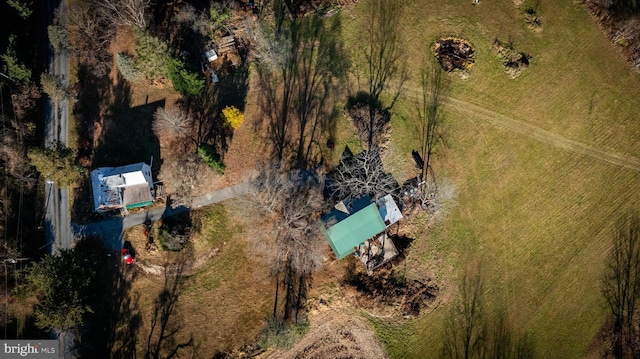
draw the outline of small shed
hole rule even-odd
[[[393,242],[386,232],[388,227],[398,222],[403,216],[392,195],[388,194],[374,202],[366,195],[348,202],[339,202],[332,211],[322,217],[323,227],[328,243],[339,260],[354,252],[366,269],[369,274],[378,267],[394,258],[398,253]]]
[[[341,259],[354,252],[355,248],[368,239],[382,232],[386,229],[385,223],[375,203],[372,203],[325,229],[325,233],[330,246],[338,259]],[[332,218],[337,218],[324,216],[322,220],[331,225]]]
[[[391,194],[387,194],[387,195],[381,198],[376,201],[380,214],[384,221],[387,227],[397,222],[403,218],[402,214]]]

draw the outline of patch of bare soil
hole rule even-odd
[[[265,359],[274,359],[278,358],[291,359],[307,358],[312,359],[357,358],[387,358],[387,355],[376,337],[375,333],[368,323],[352,310],[345,308],[333,308],[321,312],[310,318],[310,326],[308,334],[303,338],[288,351],[270,351],[258,358]]]
[[[456,70],[466,71],[475,63],[475,50],[468,40],[450,37],[436,41],[434,48],[435,55],[443,69],[448,72]]]
[[[493,48],[497,51],[497,55],[504,67],[504,72],[512,78],[516,78],[529,67],[531,56],[523,52],[516,51],[511,44],[503,44],[498,39],[494,39]]]
[[[378,269],[370,276],[363,272],[356,273],[344,283],[346,297],[356,306],[371,311],[373,315],[388,317],[399,316],[397,315],[417,317],[423,309],[435,307],[439,292],[439,286],[431,279],[407,279],[400,272],[387,267]]]
[[[178,270],[181,264],[162,265],[158,265],[146,260],[138,260],[136,263],[136,268],[146,274],[154,276],[162,276],[168,274],[172,275],[178,272]],[[180,268],[182,275],[189,276],[195,274],[200,269],[204,267],[208,262],[212,258],[218,253],[219,249],[217,248],[213,248],[207,252],[207,253],[184,264],[185,268],[184,269]]]
[[[436,307],[438,303],[440,288],[431,278],[425,277],[415,278],[407,276],[400,265],[405,259],[406,252],[413,239],[405,236],[395,235],[391,237],[399,253],[397,257],[374,271],[370,276],[355,258],[348,258],[348,263],[346,269],[346,274],[342,281],[342,286],[347,300],[357,307],[365,309],[372,315],[383,317],[414,317],[419,315],[424,309]]]

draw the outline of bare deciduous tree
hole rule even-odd
[[[201,163],[199,157],[194,153],[186,148],[174,148],[174,153],[164,159],[160,177],[167,186],[170,192],[171,206],[175,207],[182,206],[190,207],[192,199],[192,192],[196,184]]]
[[[123,25],[136,26],[142,29],[146,28],[148,23],[146,11],[149,6],[150,2],[149,0],[94,0],[94,5],[103,12],[106,18],[110,20],[115,25]]]
[[[204,38],[208,38],[211,36],[210,25],[209,17],[203,12],[199,12],[190,4],[183,4],[175,15],[175,20],[180,23],[191,28],[194,32],[198,34]]]
[[[14,112],[18,120],[22,120],[26,118],[27,113],[35,108],[36,104],[36,100],[41,97],[41,92],[39,88],[33,83],[29,83],[28,85],[19,86],[18,91],[12,95],[13,104]]]
[[[437,188],[434,183],[424,182],[417,194],[419,198],[423,208],[430,212],[434,216],[436,220],[440,221],[445,218],[451,209],[456,205],[457,191],[455,185],[445,178],[443,178]]]
[[[376,0],[368,2],[362,26],[363,32],[361,38],[362,51],[366,65],[365,74],[367,80],[370,112],[370,122],[374,122],[374,107],[379,107],[382,93],[388,88],[391,81],[395,79],[399,80],[397,89],[392,96],[392,102],[383,109],[391,109],[400,94],[401,89],[406,76],[406,62],[404,58],[403,43],[403,30],[401,24],[404,11],[404,2],[393,0]],[[368,142],[370,150],[373,145],[373,133],[370,133]],[[374,129],[373,124],[368,127]]]
[[[379,198],[389,193],[393,194],[397,193],[399,186],[395,178],[390,174],[386,172],[378,149],[365,151],[355,156],[343,156],[339,164],[329,176],[330,180],[329,187],[332,193],[332,197],[342,200],[348,200],[360,197],[365,194],[370,196],[375,199]]]
[[[252,24],[251,32],[252,39],[256,45],[256,56],[262,65],[266,66],[270,72],[274,72],[283,67],[289,57],[291,46],[289,37],[280,36],[276,37],[275,35],[270,33],[262,23],[258,22]]]
[[[174,140],[182,138],[189,134],[193,121],[191,117],[188,114],[178,107],[164,108],[166,107],[159,107],[154,114],[153,130],[157,137],[165,141],[170,142]]]
[[[443,76],[443,69],[439,66],[430,66],[434,70],[430,71],[426,65],[422,67],[421,74],[421,80],[422,96],[420,105],[418,109],[418,133],[420,137],[421,154],[424,164],[422,169],[421,178],[428,183],[435,183],[435,175],[431,165],[432,157],[436,152],[437,147],[444,141],[441,131],[444,119],[442,111],[446,86]]]
[[[640,289],[640,216],[635,212],[619,221],[613,240],[613,246],[609,255],[605,274],[603,280],[603,292],[614,320],[613,329],[613,353],[616,358],[629,357],[636,357],[637,353],[638,334],[636,313]]]
[[[270,214],[282,212],[282,207],[286,201],[285,194],[293,192],[294,185],[292,181],[288,180],[279,167],[273,164],[262,166],[253,182],[255,190],[253,195],[256,203],[258,204],[261,210]]]
[[[36,174],[31,171],[28,159],[25,155],[24,145],[7,131],[6,132],[2,139],[2,143],[0,143],[0,160],[2,161],[4,170],[10,175],[29,187],[34,183]]]
[[[323,180],[307,172],[296,171],[289,173],[281,170],[275,164],[261,168],[260,173],[254,181],[254,201],[271,219],[274,224],[273,231],[275,242],[272,247],[271,258],[272,275],[276,281],[276,296],[274,302],[273,318],[278,319],[277,310],[279,302],[280,285],[284,286],[285,293],[283,307],[282,321],[286,322],[294,317],[298,321],[298,312],[304,302],[312,274],[320,268],[324,242],[318,223],[322,202],[321,191]]]
[[[80,1],[75,1],[69,5],[69,22],[68,20],[69,31],[78,34],[70,40],[75,40],[72,45],[81,64],[85,64],[90,68],[92,73],[99,77],[108,75],[111,69],[111,58],[108,49],[111,41],[115,35],[116,28],[108,17],[109,14],[94,5],[94,0],[84,0]]]

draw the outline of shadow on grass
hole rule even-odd
[[[498,307],[491,307],[487,305],[487,299],[479,262],[477,263],[469,263],[465,269],[462,280],[459,285],[458,293],[446,319],[445,336],[441,349],[441,358],[475,357],[484,358],[531,358],[536,357],[535,346],[526,328],[518,328],[510,320],[509,312],[498,303]]]
[[[77,152],[78,162],[83,166],[88,167],[92,165],[95,147],[94,136],[95,129],[102,126],[104,119],[102,109],[108,107],[111,100],[111,79],[106,75],[97,74],[91,66],[85,63],[80,63],[78,70],[78,81],[76,87],[78,94],[73,107],[73,112],[77,134]],[[85,223],[98,220],[102,218],[95,213],[91,204],[90,181],[88,177],[82,179],[77,187],[73,189],[73,196],[74,200],[71,209],[71,218],[74,223]]]
[[[165,265],[165,279],[163,288],[156,298],[150,328],[146,345],[145,359],[171,358],[178,356],[179,352],[185,349],[190,348],[194,349],[194,340],[192,335],[187,342],[179,342],[178,335],[183,328],[180,318],[176,317],[176,313],[178,302],[183,288],[182,277],[185,267],[185,261],[181,260],[177,266]]]
[[[319,139],[324,135],[330,139],[335,133],[335,124],[340,112],[335,109],[336,96],[341,92],[341,83],[345,76],[349,65],[341,39],[335,35],[341,32],[341,23],[339,18],[326,19],[315,15],[307,18],[294,19],[286,23],[289,30],[274,34],[274,41],[287,40],[291,47],[283,49],[281,64],[274,60],[271,66],[262,66],[258,68],[261,89],[260,104],[262,115],[254,125],[256,129],[267,128],[267,138],[273,160],[290,162],[292,167],[303,169],[315,162],[320,162],[323,155],[324,141]]]
[[[213,83],[207,78],[207,84],[201,96],[181,100],[195,121],[196,132],[194,140],[196,146],[203,144],[209,144],[215,149],[222,160],[229,146],[229,142],[233,136],[233,132],[225,123],[220,113],[226,106],[232,106],[244,112],[248,87],[249,68],[246,64],[235,67],[225,64],[217,73],[220,82]]]
[[[78,350],[82,357],[101,358],[111,357],[116,358],[134,358],[136,354],[137,337],[142,319],[139,309],[139,295],[131,292],[131,284],[136,280],[136,273],[133,267],[125,266],[120,258],[119,253],[111,253],[107,261],[107,265],[101,276],[101,290],[97,293],[94,311],[85,322],[86,324]]]
[[[80,64],[78,70],[78,96],[73,108],[78,138],[77,142],[78,152],[78,159],[82,165],[90,165],[92,159],[94,147],[94,132],[95,126],[101,124],[101,109],[109,105],[110,99],[111,79],[105,75],[102,76],[95,74],[89,66],[85,64]]]
[[[106,166],[113,167],[142,162],[149,163],[153,157],[152,171],[155,178],[161,165],[159,141],[152,129],[153,115],[157,108],[165,106],[165,100],[161,100],[131,108],[131,87],[124,79],[120,78],[117,85],[112,88],[113,100],[110,108],[110,112],[105,121],[102,131],[101,142],[95,147],[93,167],[102,167]]]

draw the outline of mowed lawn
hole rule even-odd
[[[392,357],[426,358],[439,356],[444,336],[445,319],[455,297],[456,286],[467,262],[480,262],[489,318],[500,307],[506,311],[516,330],[530,333],[538,357],[583,358],[605,318],[606,306],[601,294],[601,279],[615,221],[631,208],[640,209],[640,172],[610,164],[583,153],[577,153],[510,130],[462,108],[459,103],[446,109],[448,146],[434,162],[436,173],[454,183],[458,190],[457,205],[447,219],[430,232],[418,238],[407,260],[421,262],[441,257],[443,264],[439,274],[443,295],[454,293],[435,310],[415,320],[398,323],[373,322]],[[451,82],[450,96],[598,149],[640,158],[640,78],[608,42],[586,10],[574,1],[540,1],[541,32],[530,30],[512,0],[482,1],[475,7],[471,0],[443,1],[411,1],[405,19],[406,51],[411,76],[399,103],[393,110],[392,139],[394,146],[406,154],[419,145],[413,131],[420,59],[432,55],[431,46],[438,37],[455,36],[469,39],[476,49],[476,63],[465,80],[454,74],[447,75]],[[531,67],[520,77],[512,80],[504,74],[491,45],[495,37],[505,42],[511,40],[515,49],[532,55]],[[362,4],[344,15],[345,36],[351,49]]]

